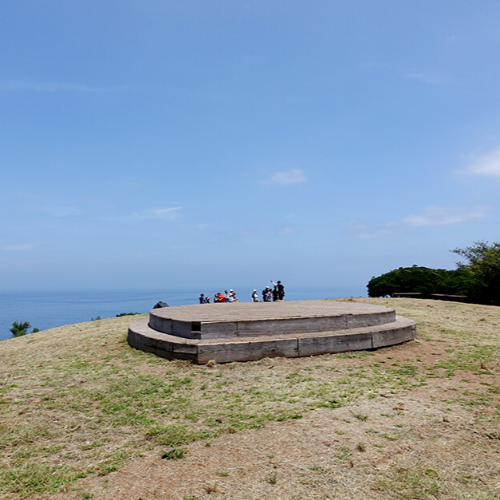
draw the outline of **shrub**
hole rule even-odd
[[[31,327],[30,323],[26,321],[27,322],[22,322],[14,321],[12,325],[12,328],[10,328],[10,332],[12,333],[13,337],[18,337],[26,335],[28,332],[27,330]]]

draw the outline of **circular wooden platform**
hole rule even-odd
[[[129,325],[128,341],[131,346],[170,359],[189,359],[197,363],[205,363],[211,360],[222,362],[256,360],[264,357],[283,356],[293,357],[363,349],[372,349],[408,341],[415,337],[415,322],[398,316],[393,309],[371,304],[316,300],[312,301],[282,301],[267,303],[235,303],[209,304],[153,309],[148,320],[142,320]]]

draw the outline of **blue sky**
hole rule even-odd
[[[499,241],[500,189],[500,3],[496,0],[468,1],[436,0],[282,0],[154,0],[3,0],[0,4],[0,290],[128,289],[170,286],[261,285],[280,278],[287,286],[354,286],[363,290],[370,278],[401,266],[417,265],[453,269],[458,257],[449,251],[480,240]]]

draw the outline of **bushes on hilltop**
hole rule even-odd
[[[476,280],[481,294],[482,302],[500,304],[500,243],[495,243],[489,244],[488,242],[478,241],[471,246],[464,249],[455,249],[453,252],[465,258],[468,262],[464,264],[459,262],[457,265],[459,270],[468,270]]]
[[[13,337],[18,337],[23,336],[29,333],[28,330],[31,326],[29,322],[14,321],[12,324],[12,328],[10,328],[10,332],[11,332]],[[34,328],[32,332],[33,333],[40,331],[36,328]]]
[[[369,297],[377,297],[391,295],[398,293],[419,292],[424,297],[428,297],[432,294],[466,295],[469,296],[473,293],[477,283],[468,269],[460,269],[452,271],[441,269],[435,269],[413,265],[415,266],[405,268],[401,267],[384,274],[378,277],[373,277],[367,285]]]
[[[469,301],[475,303],[500,304],[500,243],[479,242],[464,249],[456,249],[452,251],[465,258],[468,263],[457,263],[458,268],[454,270],[435,269],[417,266],[395,269],[378,277],[373,277],[367,285],[369,297],[379,297],[399,293],[420,292],[424,298],[432,294],[463,295],[467,296]]]

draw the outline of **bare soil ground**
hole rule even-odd
[[[353,299],[394,307],[398,314],[417,320],[417,341],[372,352],[342,354],[292,359],[278,358],[208,367],[161,360],[145,353],[131,352],[123,340],[129,318],[119,318],[61,328],[1,343],[0,430],[0,496],[6,499],[31,498],[50,500],[110,499],[125,500],[234,498],[239,499],[500,499],[500,308],[414,299]],[[161,458],[173,450],[183,450],[178,460]],[[46,475],[29,476],[25,470],[43,467]]]

